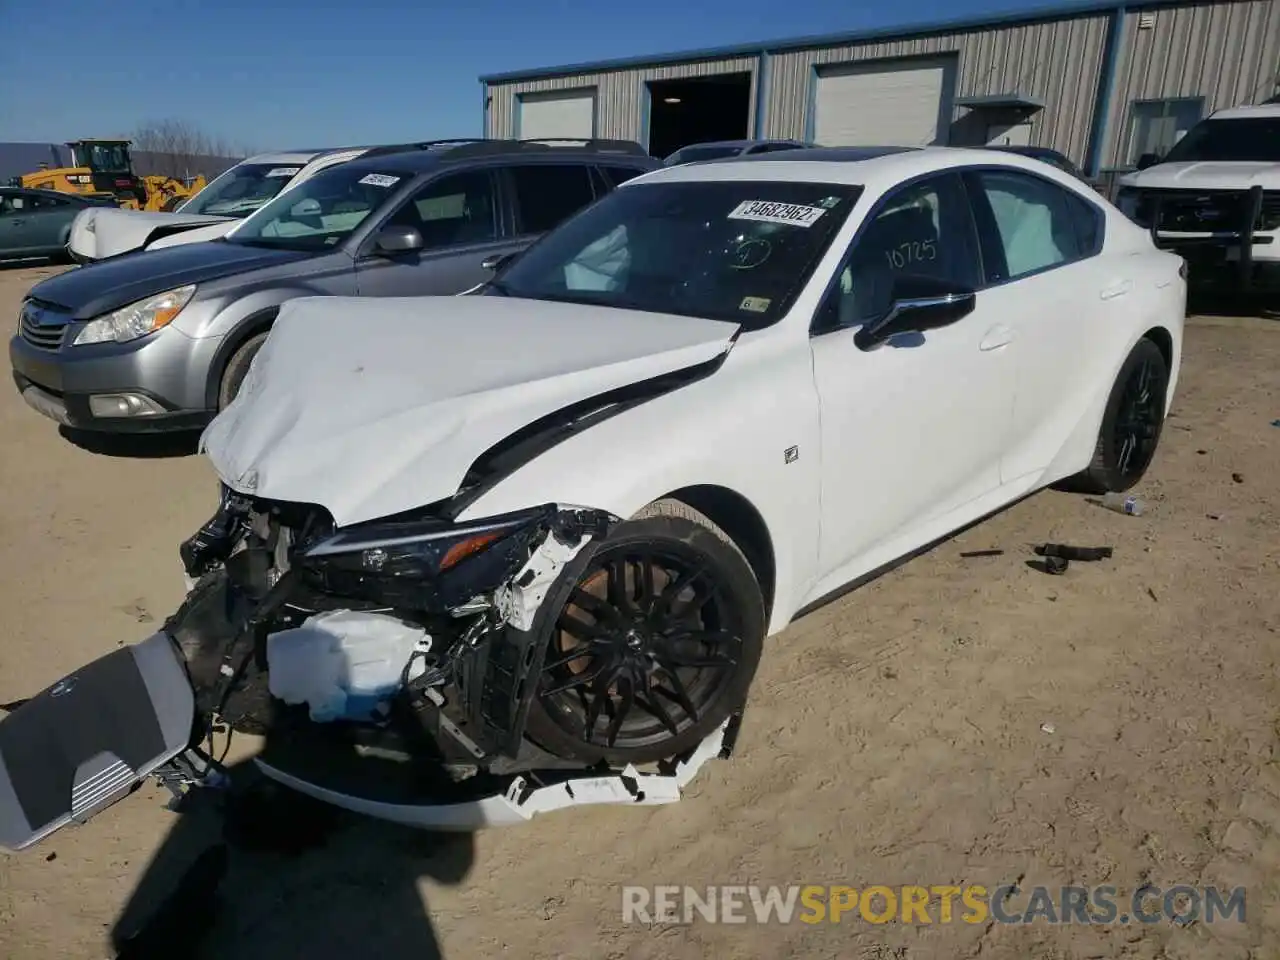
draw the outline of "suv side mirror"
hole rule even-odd
[[[502,254],[497,254],[486,257],[481,264],[482,269],[496,272],[500,270],[512,261],[516,255],[515,253],[506,253]]]
[[[893,286],[891,307],[883,317],[863,325],[855,334],[855,345],[864,351],[874,349],[892,337],[906,333],[918,333],[947,326],[956,322],[973,311],[976,300],[976,292],[950,282],[922,276],[903,276],[896,279]]]
[[[1136,163],[1136,169],[1141,171],[1160,163],[1160,157],[1157,153],[1151,152],[1141,154]]]
[[[383,229],[377,236],[375,246],[377,252],[385,254],[397,254],[415,251],[423,248],[425,244],[421,233],[413,227],[401,226],[391,226]]]

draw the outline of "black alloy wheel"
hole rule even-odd
[[[1166,412],[1165,407],[1169,378],[1168,364],[1159,348],[1148,338],[1137,343],[1122,366],[1108,400],[1092,463],[1082,478],[1087,492],[1101,493],[1127,491],[1136,485],[1148,471],[1160,442]]]
[[[622,523],[594,552],[585,568],[563,594],[556,619],[546,632],[547,648],[529,724],[529,734],[551,752],[590,761],[645,762],[672,757],[695,746],[742,705],[759,660],[765,624],[762,597],[751,568],[729,538],[707,521],[708,527],[683,517],[658,515]]]

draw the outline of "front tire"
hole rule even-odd
[[[1098,494],[1127,491],[1136,485],[1147,472],[1159,443],[1164,421],[1169,372],[1164,356],[1153,341],[1144,338],[1135,345],[1119,371],[1106,405],[1092,463],[1079,478],[1083,492]]]
[[[593,551],[576,577],[558,584],[546,600],[557,614],[545,618],[536,642],[547,647],[525,734],[540,747],[560,757],[618,765],[648,763],[682,754],[700,743],[744,704],[761,655],[766,625],[765,605],[760,585],[743,554],[723,530],[681,501],[665,500],[652,504],[632,519],[619,524]]]
[[[247,373],[254,357],[266,339],[268,334],[264,332],[250,338],[236,350],[228,362],[220,381],[218,399],[218,412],[222,411],[234,400]]]

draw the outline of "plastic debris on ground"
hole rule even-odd
[[[429,650],[431,639],[425,631],[388,615],[341,610],[314,615],[298,627],[274,633],[267,637],[268,682],[271,694],[290,705],[307,704],[312,721],[328,722],[340,719],[377,720],[387,702],[406,680],[414,680],[426,670],[423,660],[412,655]],[[413,657],[414,661],[406,678],[404,669]]]

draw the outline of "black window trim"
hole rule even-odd
[[[1106,215],[1102,207],[1084,192],[1033,171],[1009,165],[991,163],[957,166],[928,171],[900,181],[878,198],[862,218],[835,271],[828,280],[810,322],[810,338],[846,331],[853,327],[824,323],[823,319],[827,314],[846,259],[860,240],[871,222],[901,191],[925,180],[945,175],[958,175],[969,203],[970,221],[977,241],[981,283],[975,289],[976,294],[1091,259],[1100,255],[1106,244]],[[1088,255],[1045,267],[1018,277],[993,282],[989,280],[992,257],[1007,270],[1003,249],[990,206],[975,175],[985,171],[1018,174],[1045,182],[1072,195],[1088,206],[1094,216],[1096,228],[1093,250]]]
[[[481,248],[510,239],[505,229],[507,221],[505,215],[501,190],[502,185],[494,168],[487,166],[443,167],[427,176],[414,178],[398,190],[399,199],[390,198],[383,205],[384,213],[371,215],[366,221],[374,221],[369,225],[361,223],[357,230],[365,229],[364,235],[359,239],[354,259],[359,262],[382,258],[374,253],[379,233],[395,215],[424,190],[450,176],[472,173],[487,174],[494,197],[494,223],[496,236],[492,239],[464,244],[419,250],[418,254],[423,257]]]
[[[853,329],[855,324],[844,325],[828,323],[824,320],[830,313],[844,266],[869,227],[882,210],[904,191],[924,181],[953,177],[957,180],[961,195],[966,199],[969,211],[968,219],[976,242],[980,233],[974,217],[973,200],[968,194],[968,186],[963,175],[964,167],[950,167],[928,171],[900,181],[880,195],[863,217],[840,259],[836,269],[828,280],[810,322],[810,339]],[[979,277],[986,277],[986,265],[980,243],[976,243]]]
[[[1088,253],[1012,277],[992,280],[992,271],[984,267],[982,290],[994,289],[1093,259],[1101,254],[1106,238],[1106,216],[1101,206],[1081,192],[1034,171],[999,165],[976,165],[963,168],[962,172],[969,191],[974,220],[978,229],[978,236],[984,264],[999,265],[1002,272],[1007,273],[1008,269],[1003,246],[995,216],[980,180],[981,174],[989,172],[1013,175],[1039,181],[1066,193],[1087,205],[1094,219],[1095,230],[1093,247]]]

